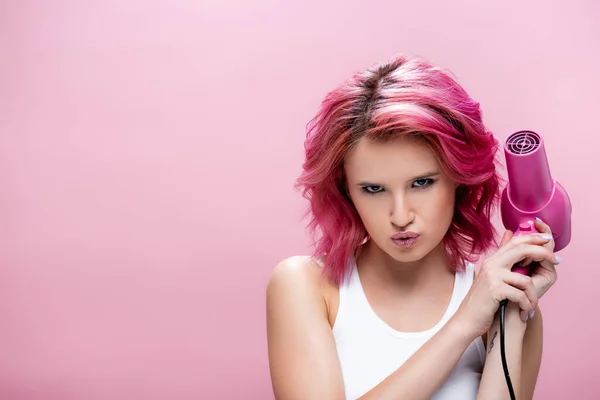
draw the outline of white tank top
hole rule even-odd
[[[473,281],[474,265],[468,262],[466,272],[456,272],[452,297],[445,313],[439,322],[428,330],[420,332],[400,332],[393,329],[377,316],[369,304],[362,287],[355,263],[351,262],[350,278],[339,288],[339,307],[333,331],[341,366],[347,399],[356,399],[368,392],[396,370],[445,324],[456,311],[467,293]],[[485,348],[482,338],[478,337],[468,347],[446,380],[431,399],[436,400],[468,400],[476,398],[485,359]]]

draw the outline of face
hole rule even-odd
[[[349,194],[368,233],[377,246],[395,260],[403,262],[411,262],[420,260],[440,244],[450,225],[454,210],[456,185],[442,171],[435,155],[419,138],[406,137],[385,143],[378,143],[363,138],[345,159],[345,170]],[[400,239],[394,235],[403,235],[416,236],[416,239]]]

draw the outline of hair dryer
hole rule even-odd
[[[508,183],[502,192],[500,209],[502,221],[506,229],[511,230],[517,236],[526,234],[537,233],[533,220],[538,217],[544,221],[551,228],[555,244],[554,250],[559,251],[567,246],[571,238],[571,203],[568,195],[564,188],[552,177],[549,166],[542,137],[535,132],[524,130],[511,134],[505,142],[504,147],[508,177]],[[530,275],[536,263],[532,263],[526,267],[521,267],[518,262],[513,268],[514,272]]]
[[[502,193],[500,210],[503,223],[506,229],[513,231],[515,236],[537,233],[534,222],[535,218],[539,217],[551,228],[555,244],[554,251],[558,251],[567,246],[571,238],[571,202],[565,189],[556,181],[552,178],[542,137],[534,132],[525,130],[514,133],[507,138],[504,147],[508,176],[508,183]],[[505,311],[507,304],[507,300],[503,300],[500,305],[500,345],[501,357],[506,381],[511,399],[516,399],[507,367],[505,352]],[[538,263],[534,262],[523,268],[522,261],[513,266],[512,271],[530,276]]]

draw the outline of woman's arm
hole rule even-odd
[[[505,353],[509,374],[516,398],[520,400],[532,400],[541,360],[542,336],[541,312],[537,307],[535,316],[526,323],[521,319],[519,307],[513,303],[509,303],[506,310],[505,319]],[[500,348],[500,336],[499,313],[488,333],[487,356],[478,394],[477,400],[508,400],[510,397],[502,364]]]
[[[430,399],[446,379],[468,346],[478,336],[469,331],[454,319],[450,319],[447,324],[443,327],[397,370],[372,390],[360,398],[361,400],[382,399]]]
[[[307,263],[306,258],[294,257],[279,264],[274,271],[267,288],[267,325],[269,360],[272,383],[275,396],[277,400],[306,399],[320,399],[329,400],[345,398],[343,380],[335,344],[328,318],[327,307],[320,290],[322,284],[320,267]],[[479,335],[453,318],[434,336],[397,370],[360,399],[429,399],[444,381],[468,346]]]
[[[530,318],[528,322],[523,343],[523,352],[521,372],[521,395],[518,399],[528,400],[532,400],[534,393],[540,368],[543,348],[543,322],[541,310],[537,306],[534,317]]]

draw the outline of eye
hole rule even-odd
[[[420,188],[431,186],[434,182],[434,180],[429,178],[425,178],[423,179],[419,179],[414,181],[414,183],[413,183],[415,187]]]
[[[375,194],[383,190],[384,189],[380,186],[363,186],[362,189],[365,192],[369,194]]]

